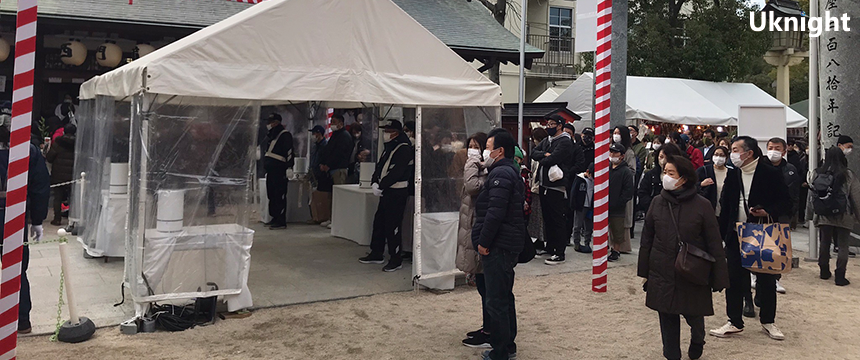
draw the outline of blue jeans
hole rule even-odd
[[[499,248],[491,248],[488,256],[482,256],[482,262],[484,269],[485,291],[486,291],[485,304],[491,319],[490,342],[493,348],[489,357],[494,360],[507,360],[509,354],[516,352],[515,340],[517,332],[515,301],[514,295],[512,291],[514,283],[514,268],[517,263],[519,254]]]

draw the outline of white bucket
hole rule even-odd
[[[360,179],[359,177],[360,188],[371,188],[372,184],[372,177],[375,170],[376,163],[370,162],[362,162],[360,165]]]
[[[182,231],[183,226],[184,208],[184,190],[159,190],[157,193],[157,222],[156,227],[157,231],[164,233],[173,233]]]
[[[110,163],[110,195],[123,195],[128,193],[128,181],[129,163]]]
[[[308,158],[304,157],[296,157],[294,160],[294,165],[293,169],[296,174],[304,174],[308,173]]]

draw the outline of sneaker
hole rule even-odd
[[[756,287],[757,278],[755,274],[751,274],[751,288],[753,289],[757,288]]]
[[[329,226],[331,223],[331,221],[330,220],[320,223],[320,226],[325,227],[329,227]]]
[[[306,221],[306,224],[313,225],[318,225],[321,223],[315,220],[311,219]]]
[[[730,336],[730,335],[739,333],[743,332],[743,329],[735,327],[731,322],[727,322],[725,325],[718,329],[709,330],[710,335],[721,338]]]
[[[61,220],[59,219],[55,219],[51,221],[50,224],[56,226],[60,226],[61,224]]]
[[[762,324],[762,327],[769,337],[775,340],[784,340],[785,338],[784,334],[774,325],[776,324]]]
[[[32,328],[30,327],[28,327],[24,329],[20,329],[16,332],[19,334],[30,334],[32,332]]]
[[[543,255],[548,253],[548,252],[542,249],[536,249],[535,252],[537,256]]]
[[[754,305],[748,302],[745,302],[743,310],[743,316],[749,318],[755,318],[756,316],[755,308],[752,306]]]
[[[546,265],[556,265],[561,264],[565,262],[565,258],[562,256],[554,255],[544,261]]]
[[[394,263],[390,261],[383,267],[383,271],[388,272],[393,272],[398,270],[402,268],[402,262]]]
[[[491,360],[490,353],[491,350],[484,350],[486,351],[482,352],[481,359],[484,360]],[[517,358],[517,354],[515,353],[509,353],[508,356],[508,360],[516,360]]]
[[[470,332],[469,332],[465,335],[470,338],[475,337],[479,335],[489,335],[485,333],[484,332],[482,327],[481,329]]]
[[[272,230],[286,229],[286,224],[274,224],[270,226],[269,229]]]
[[[483,332],[479,332],[476,336],[467,338],[461,341],[463,345],[472,348],[478,348],[491,349],[492,347],[490,344],[490,338],[488,334],[484,334]]]
[[[381,255],[368,254],[367,256],[360,258],[359,257],[359,262],[365,264],[380,264],[384,263],[384,257]]]
[[[620,259],[620,253],[614,250],[611,250],[609,255],[608,257],[608,261],[612,262],[617,261]]]
[[[786,289],[782,286],[778,280],[776,282],[776,292],[780,294],[786,294]]]
[[[592,248],[587,244],[583,245],[582,245],[577,248],[575,248],[575,251],[581,253],[592,253]]]

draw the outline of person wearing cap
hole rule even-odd
[[[633,199],[634,189],[633,173],[624,159],[624,155],[628,150],[621,144],[617,142],[610,145],[609,196],[608,210],[609,224],[609,240],[611,247],[609,257],[609,261],[617,261],[620,257],[621,248],[626,238],[624,234],[628,231],[625,225],[625,219],[627,215],[627,203]]]
[[[381,197],[378,206],[374,219],[370,245],[371,251],[368,255],[359,259],[360,263],[371,264],[382,264],[384,260],[384,250],[387,244],[390,257],[388,263],[383,267],[383,271],[390,272],[396,271],[402,267],[402,258],[400,253],[402,244],[402,232],[400,228],[405,213],[405,209],[410,190],[410,185],[414,177],[414,148],[403,130],[401,122],[397,120],[388,120],[381,124],[384,130],[383,139],[385,145],[372,178],[372,187],[374,195]]]
[[[836,147],[842,150],[843,154],[847,157],[853,152],[853,140],[850,136],[844,135],[840,135],[837,139],[837,143]],[[833,252],[835,253],[839,253],[839,245],[834,237],[833,244],[834,247]],[[849,249],[848,253],[850,257],[854,257],[857,255]],[[813,173],[811,173],[807,176],[811,177]],[[812,182],[810,177],[808,184]]]
[[[293,153],[293,139],[291,133],[281,124],[282,118],[278,113],[271,113],[267,119],[269,146],[264,158],[264,166],[266,173],[266,184],[269,203],[269,212],[272,219],[267,225],[274,229],[286,229],[286,196],[288,188],[288,171],[292,172],[294,162]]]
[[[555,114],[548,117],[546,130],[549,136],[540,143],[532,152],[531,159],[539,162],[539,170],[537,176],[537,180],[540,185],[539,192],[547,244],[547,252],[552,256],[544,261],[546,265],[557,265],[565,262],[565,250],[570,241],[573,225],[573,218],[570,208],[569,194],[573,176],[585,170],[587,165],[580,145],[574,144],[569,133],[562,130],[566,120],[559,115]],[[558,167],[562,173],[560,178],[550,178],[550,168]]]
[[[583,156],[586,163],[591,163],[595,160],[594,156],[595,146],[594,142],[595,136],[594,131],[591,127],[587,127],[582,130],[581,134],[582,142]]]
[[[51,177],[51,185],[64,184],[66,185],[59,185],[54,188],[54,195],[53,208],[54,216],[51,225],[60,226],[62,218],[62,203],[70,199],[72,185],[68,183],[73,180],[75,156],[76,126],[71,124],[67,124],[64,130],[64,134],[53,142],[52,145],[46,155],[46,160],[52,164]]]
[[[311,211],[312,219],[308,221],[311,224],[320,224],[331,219],[332,183],[330,176],[319,169],[319,160],[320,156],[325,150],[327,143],[325,136],[325,130],[321,125],[316,125],[310,130],[313,140],[313,144],[311,148],[309,166],[310,180],[314,190],[311,195]]]
[[[353,138],[345,128],[343,115],[338,114],[334,114],[331,119],[331,135],[326,146],[326,150],[319,160],[319,168],[330,175],[333,181],[334,185],[341,185],[346,184],[350,159],[352,154],[354,145]]]
[[[44,234],[42,224],[47,216],[50,193],[50,178],[45,159],[39,149],[35,145],[29,144],[29,161],[25,219],[29,227],[29,232],[25,232],[25,242],[32,234],[34,241],[39,242]],[[6,184],[8,177],[8,165],[10,153],[11,119],[11,108],[3,107],[0,111],[0,195],[0,217],[5,218]],[[27,271],[29,263],[29,246],[23,246],[22,253],[18,315],[18,326],[17,330],[19,334],[31,333],[30,313],[32,306],[29,281],[27,275]],[[3,224],[0,222],[0,232],[3,232]]]

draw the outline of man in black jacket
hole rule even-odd
[[[779,219],[790,212],[791,206],[789,192],[780,170],[769,164],[767,159],[762,159],[762,153],[756,140],[747,136],[740,136],[732,145],[731,154],[732,162],[738,170],[735,176],[727,177],[724,183],[720,201],[719,224],[726,234],[725,242],[730,281],[730,288],[726,290],[726,309],[729,320],[723,327],[709,331],[712,336],[726,337],[743,331],[744,298],[751,298],[750,281],[750,271],[742,267],[739,243],[736,226],[736,222],[766,222],[770,219]],[[764,329],[772,339],[783,340],[784,334],[774,325],[776,310],[776,275],[768,274],[757,274],[756,293],[761,305],[760,321]]]
[[[333,181],[334,185],[341,185],[346,184],[350,157],[352,153],[354,144],[351,136],[345,128],[344,123],[343,116],[339,114],[333,114],[331,120],[331,135],[326,146],[326,150],[320,157],[319,162],[319,166],[322,171],[330,174]]]
[[[383,140],[385,144],[383,152],[377,163],[375,171],[372,177],[372,187],[374,195],[381,197],[379,201],[378,208],[373,221],[373,229],[370,246],[371,252],[366,256],[359,259],[360,263],[371,264],[382,264],[384,260],[384,250],[387,243],[390,261],[383,267],[383,271],[390,272],[396,271],[402,267],[402,258],[400,254],[402,243],[402,234],[400,228],[402,223],[409,194],[409,187],[414,178],[414,149],[408,138],[403,131],[402,124],[397,120],[387,120],[380,125],[384,130]]]
[[[703,133],[703,146],[698,149],[703,153],[704,165],[712,164],[712,160],[714,152],[717,146],[715,143],[716,139],[716,134],[714,130],[710,129],[706,129]]]
[[[787,224],[797,220],[794,216],[797,212],[799,204],[799,197],[801,182],[801,176],[796,167],[784,159],[787,153],[787,145],[784,139],[776,137],[769,140],[767,144],[768,158],[771,164],[780,170],[782,174],[789,192],[789,196],[791,201],[791,212],[783,214],[781,218],[777,219],[782,223]]]
[[[563,131],[565,119],[558,115],[552,115],[547,120],[547,125],[546,129],[549,136],[540,143],[532,152],[531,159],[540,162],[540,170],[536,177],[539,184],[539,193],[547,244],[547,250],[552,256],[544,262],[549,265],[554,265],[564,263],[566,246],[570,242],[573,224],[569,196],[573,177],[587,169],[587,164],[581,148],[578,144],[574,144],[569,134]],[[550,178],[550,171],[556,165],[563,173],[561,178]]]
[[[268,131],[267,137],[269,141],[269,146],[264,158],[264,167],[266,171],[266,184],[269,203],[269,212],[272,219],[267,225],[274,229],[286,229],[286,196],[288,188],[288,170],[290,171],[294,164],[293,151],[293,139],[291,133],[285,129],[281,123],[282,119],[280,115],[272,112],[267,119],[268,123],[267,127]]]
[[[25,232],[25,241],[28,241],[30,233],[35,237],[35,241],[41,240],[43,233],[42,223],[47,216],[50,193],[50,179],[45,160],[40,151],[32,143],[29,147],[29,159],[28,178],[25,219],[30,226],[29,232]],[[32,306],[29,281],[27,275],[29,260],[29,246],[23,246],[22,253],[18,315],[18,325],[17,330],[19,334],[26,334],[31,332],[30,313]],[[4,105],[0,117],[0,146],[0,169],[0,187],[5,193],[8,174],[7,169],[10,152],[9,147],[11,122],[11,103],[8,107]],[[1,199],[0,204],[0,217],[5,218],[5,199]],[[0,222],[0,232],[2,234],[4,225]],[[0,254],[2,254],[2,246],[0,246]]]
[[[513,161],[515,143],[514,138],[506,130],[496,129],[490,132],[486,146],[490,153],[485,165],[489,172],[484,188],[478,196],[476,203],[475,221],[471,237],[473,246],[480,253],[484,272],[487,310],[491,319],[490,340],[493,350],[483,353],[483,359],[506,360],[516,352],[515,338],[517,333],[515,303],[513,292],[514,278],[514,269],[526,238],[523,209],[525,202],[525,185],[521,177],[518,165]]]
[[[610,148],[609,193],[608,213],[609,229],[609,241],[611,245],[608,261],[617,261],[620,257],[620,247],[625,238],[624,233],[625,229],[624,224],[627,211],[627,204],[634,196],[635,189],[633,173],[624,160],[623,162],[623,155],[626,151],[625,147],[619,143],[613,143]]]

